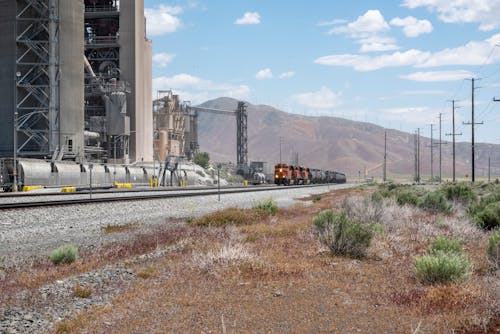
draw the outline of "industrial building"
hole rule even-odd
[[[0,28],[3,32],[0,38],[0,82],[1,101],[0,108],[0,157],[37,158],[57,160],[116,162],[153,161],[152,66],[152,45],[145,35],[144,0],[0,0]]]

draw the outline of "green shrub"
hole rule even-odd
[[[492,203],[499,202],[500,202],[500,190],[496,191],[491,194],[481,197],[480,201],[474,204],[469,207],[468,212],[472,217],[481,211],[483,211],[485,207]]]
[[[338,255],[356,258],[364,257],[373,237],[374,232],[371,226],[356,223],[351,220],[343,213],[336,213],[330,210],[326,210],[321,212],[313,218],[313,224],[315,227],[319,240],[328,247],[333,254]]]
[[[396,201],[398,205],[402,206],[407,204],[415,206],[417,206],[419,199],[417,195],[412,191],[407,190],[405,191],[401,191],[396,194]]]
[[[314,196],[312,200],[313,202],[314,203],[315,203],[321,200],[323,198],[319,195],[315,195],[317,196]]]
[[[500,230],[496,230],[495,232],[490,235],[487,250],[488,256],[493,265],[497,268],[500,268]]]
[[[484,207],[484,209],[476,213],[473,219],[474,224],[484,229],[491,230],[500,227],[500,202],[493,202]]]
[[[451,205],[447,201],[445,197],[442,192],[438,191],[429,192],[424,195],[420,201],[418,206],[423,209],[427,211],[438,212],[449,213],[451,210]]]
[[[207,152],[200,152],[195,155],[193,161],[196,164],[204,168],[207,168],[210,160],[209,155]]]
[[[416,258],[415,263],[415,271],[417,280],[423,284],[440,284],[459,281],[465,278],[470,272],[471,266],[469,261],[464,254],[442,251],[437,251],[433,253]]]
[[[372,193],[370,197],[371,201],[375,202],[376,203],[382,203],[384,198],[385,197],[381,194],[382,193],[378,191],[373,193]]]
[[[457,184],[448,184],[443,186],[442,189],[447,199],[465,204],[469,204],[475,202],[477,199],[477,197],[473,190],[471,186],[463,183],[459,183]]]
[[[450,239],[443,237],[437,237],[435,241],[430,245],[428,250],[430,254],[433,254],[437,252],[444,252],[462,254],[463,252],[462,242],[458,240]]]
[[[269,199],[258,202],[254,204],[253,209],[260,210],[267,213],[272,214],[276,214],[278,210],[278,207],[275,201],[271,198],[269,198]]]
[[[49,257],[52,263],[56,265],[63,264],[68,264],[73,262],[76,260],[78,252],[78,248],[71,244],[69,244],[58,248],[51,253],[50,257]]]

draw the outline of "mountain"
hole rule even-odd
[[[287,113],[266,105],[254,105],[247,102],[248,108],[248,161],[266,161],[272,165],[280,161],[280,136],[281,138],[282,162],[292,162],[293,152],[298,152],[299,164],[317,168],[335,170],[345,172],[350,178],[363,177],[366,168],[371,176],[381,176],[384,151],[384,128],[370,123],[353,121],[335,117],[313,117]],[[236,161],[236,119],[231,116],[200,112],[199,117],[199,136],[200,150],[209,152],[212,161]],[[414,135],[393,129],[387,129],[387,169],[388,177],[414,175]],[[500,173],[500,145],[476,143],[476,177],[487,176],[488,156],[491,156],[492,175]],[[456,143],[456,163],[457,177],[463,177],[471,174],[471,143]],[[425,179],[430,177],[430,138],[420,136],[420,166],[421,176]],[[452,174],[452,144],[448,143],[442,145],[442,178],[450,178]],[[219,98],[202,103],[202,107],[226,110],[236,110],[238,101],[230,98]],[[439,175],[439,149],[438,140],[434,139],[435,145],[433,163],[434,176]]]

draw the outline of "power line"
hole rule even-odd
[[[461,137],[462,133],[457,134],[456,132],[455,134],[455,109],[459,107],[455,107],[455,104],[456,100],[452,100],[452,133],[450,134],[445,134],[448,136],[452,136],[453,144],[452,152],[453,156],[453,182],[456,182],[456,163],[455,144],[455,137],[460,135]]]
[[[471,107],[472,115],[471,122],[463,123],[465,125],[471,125],[471,145],[472,159],[471,157],[472,170],[471,181],[475,183],[475,134],[474,129],[475,131],[475,125],[479,125],[483,124],[483,122],[477,123],[475,123],[474,112],[475,112],[474,108],[475,106],[474,102],[475,92],[475,80],[481,80],[479,79],[472,78],[467,80],[471,80],[472,86],[472,100]]]

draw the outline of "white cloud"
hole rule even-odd
[[[166,67],[168,64],[172,62],[176,55],[172,54],[164,53],[160,53],[153,55],[153,59],[152,57],[153,62],[158,64],[158,66],[162,67]]]
[[[432,56],[426,61],[418,66],[421,67],[431,67],[451,65],[478,65],[489,64],[500,61],[500,52],[491,53],[495,45],[500,43],[500,34],[496,34],[490,38],[483,41],[472,41],[463,46],[455,48],[448,48],[430,55]]]
[[[377,36],[373,36],[365,38],[359,40],[358,43],[361,44],[360,52],[366,53],[369,52],[374,52],[389,51],[398,50],[399,47],[392,38]]]
[[[360,52],[374,52],[394,50],[399,49],[394,39],[384,36],[384,34],[390,30],[390,27],[382,15],[379,10],[368,10],[364,15],[360,16],[354,21],[345,25],[336,27],[329,30],[328,34],[345,34],[351,38],[356,39],[358,44],[361,44]]]
[[[291,71],[289,71],[287,72],[281,73],[279,76],[280,79],[284,79],[293,77],[295,76],[295,72]]]
[[[425,82],[439,82],[454,81],[465,80],[463,79],[474,77],[474,73],[468,71],[462,70],[457,71],[445,71],[423,72],[418,72],[406,75],[399,76],[402,78],[414,81]]]
[[[490,64],[500,62],[500,52],[492,52],[495,45],[500,44],[500,34],[496,34],[488,39],[481,41],[472,41],[463,46],[447,49],[433,53],[414,49],[403,52],[399,52],[373,57],[365,55],[345,54],[330,55],[317,58],[314,63],[330,66],[338,66],[351,67],[357,71],[372,71],[388,67],[410,66],[419,67],[431,67],[461,65],[467,65],[469,66]]]
[[[452,1],[446,0],[404,0],[403,5],[411,9],[421,7],[425,7],[432,11],[437,11],[439,19],[447,23],[480,23],[479,30],[488,31],[500,27],[500,16],[497,14],[500,13],[500,0],[456,0]]]
[[[256,73],[255,78],[259,80],[268,79],[273,78],[273,74],[270,68],[266,68],[261,70]]]
[[[403,95],[442,95],[449,94],[448,92],[439,90],[408,90],[404,91],[401,91],[400,94]]]
[[[201,78],[188,74],[179,74],[171,77],[160,77],[153,79],[153,95],[155,95],[157,90],[165,90],[172,89],[178,94],[179,94],[182,100],[190,101],[195,104],[204,102],[207,100],[223,96],[237,98],[247,98],[250,92],[250,88],[246,85],[218,84],[206,79]]]
[[[353,37],[357,37],[370,36],[374,34],[374,33],[383,32],[390,30],[389,24],[385,20],[379,10],[369,10],[363,15],[358,17],[357,20],[350,23],[344,26],[338,27],[331,29],[329,33],[335,34],[344,33],[348,34]]]
[[[247,12],[245,13],[244,13],[243,17],[237,19],[234,23],[235,24],[241,25],[256,24],[260,24],[260,16],[258,12]]]
[[[292,96],[292,99],[298,103],[306,107],[314,109],[330,109],[339,106],[341,103],[341,94],[333,91],[326,87],[322,87],[319,91],[313,92],[309,92],[297,94]]]
[[[340,55],[333,55],[321,57],[315,60],[315,63],[330,66],[344,66],[351,67],[357,71],[372,71],[388,67],[395,67],[419,64],[429,58],[430,53],[424,52],[413,49],[405,52],[396,52],[392,54],[385,55],[374,57],[359,55],[346,54]]]
[[[346,23],[349,21],[342,19],[333,19],[335,20],[328,21],[324,21],[317,24],[317,26],[330,26],[342,24]]]
[[[389,24],[396,26],[403,27],[404,34],[408,37],[417,37],[422,34],[429,33],[433,31],[433,27],[431,23],[427,20],[419,20],[411,16],[409,16],[403,19],[398,17],[391,20]]]
[[[388,120],[395,121],[403,121],[406,123],[412,123],[417,124],[428,123],[429,119],[431,119],[436,116],[440,111],[427,107],[402,107],[400,108],[392,108],[382,109],[381,118]]]
[[[162,35],[175,32],[181,25],[181,21],[176,15],[182,14],[182,8],[178,7],[173,7],[165,5],[160,5],[154,8],[145,8],[144,13],[146,17],[147,27],[147,34],[150,36],[155,36]]]

